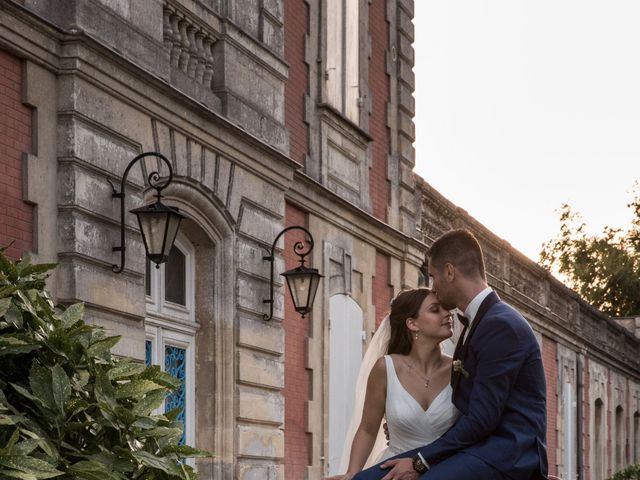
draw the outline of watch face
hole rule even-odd
[[[419,456],[415,456],[412,460],[413,468],[416,472],[420,473],[424,473],[427,469],[426,467],[421,460]]]

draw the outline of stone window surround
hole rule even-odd
[[[145,319],[146,340],[152,342],[152,364],[159,365],[164,372],[164,352],[166,345],[186,349],[186,363],[185,383],[186,397],[185,440],[187,445],[193,445],[196,437],[195,404],[195,336],[196,332],[194,286],[195,281],[194,256],[194,249],[187,236],[179,232],[174,243],[174,247],[179,249],[185,256],[185,290],[186,306],[178,305],[165,300],[165,264],[161,264],[159,269],[151,266],[150,271],[151,295],[146,296],[147,315]],[[186,460],[191,466],[195,466],[193,459]],[[161,414],[164,407],[153,413]]]
[[[229,360],[233,358],[234,340],[234,329],[230,327],[235,317],[234,290],[234,272],[224,267],[233,264],[235,237],[232,225],[228,221],[226,213],[216,205],[197,187],[179,177],[174,177],[174,181],[164,192],[168,204],[178,207],[185,218],[181,225],[181,232],[193,247],[193,320],[191,324],[195,329],[194,349],[207,354],[194,356],[194,421],[198,426],[192,445],[215,453],[215,457],[199,459],[195,462],[199,473],[205,478],[222,478],[235,461],[234,420],[234,362]]]

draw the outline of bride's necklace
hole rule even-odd
[[[403,361],[412,373],[424,381],[424,387],[429,388],[432,377],[434,372],[435,372],[442,362],[441,358],[437,366],[434,367],[430,375],[428,376],[420,372],[415,365],[404,358],[402,358]]]

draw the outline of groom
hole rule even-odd
[[[401,455],[357,474],[352,480],[508,480],[535,480],[547,478],[547,458],[545,442],[546,424],[546,386],[540,350],[531,328],[519,312],[500,300],[496,293],[487,285],[482,251],[475,237],[468,230],[452,230],[439,237],[431,247],[429,255],[429,274],[432,285],[443,307],[451,310],[457,307],[463,312],[468,322],[461,335],[454,356],[454,367],[452,372],[453,402],[462,414],[455,425],[433,443]]]

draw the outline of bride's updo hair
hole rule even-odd
[[[416,317],[421,306],[426,297],[431,293],[431,290],[425,287],[420,287],[401,291],[391,302],[391,310],[389,314],[390,330],[390,336],[387,353],[390,354],[396,353],[405,355],[410,352],[412,344],[412,335],[406,324],[407,319]]]

